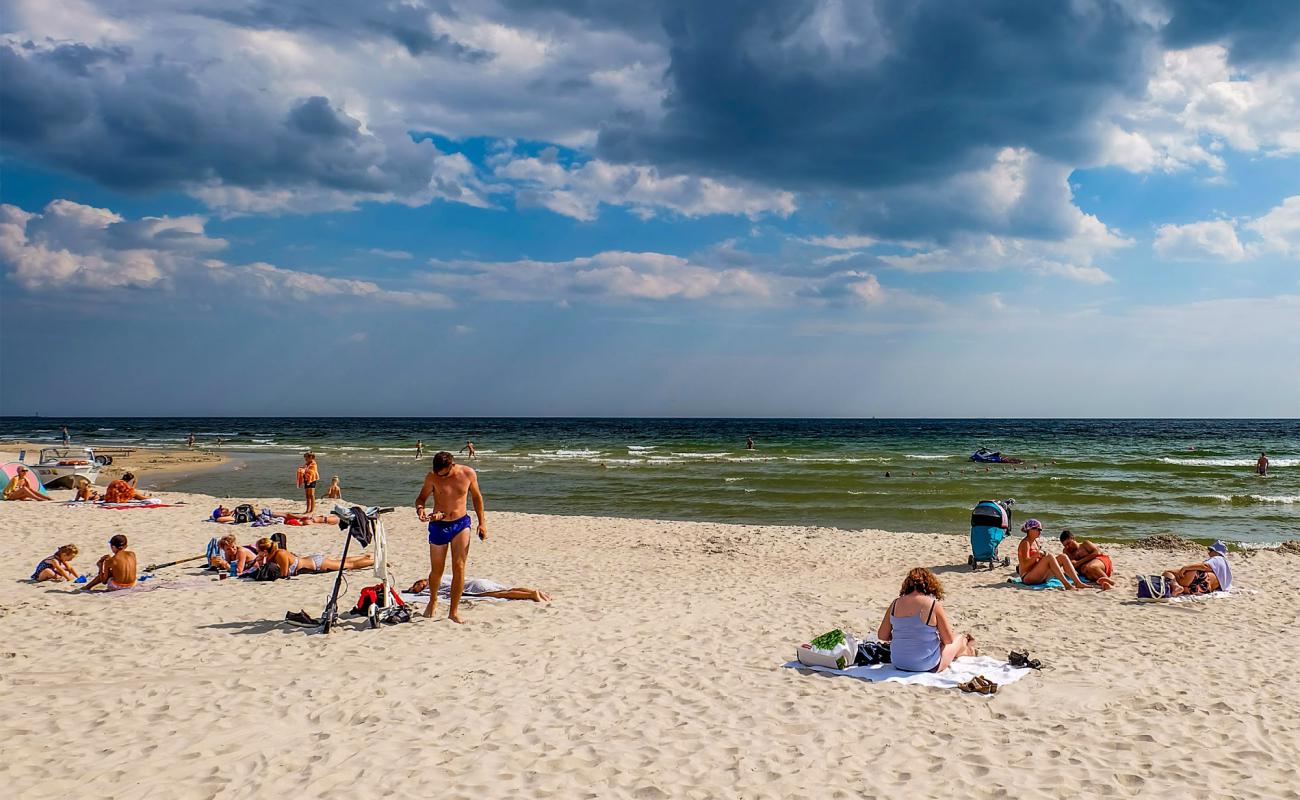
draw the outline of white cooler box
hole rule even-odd
[[[845,669],[853,666],[857,655],[858,642],[851,633],[845,632],[845,642],[837,647],[832,651],[817,650],[806,644],[797,648],[796,653],[797,661],[803,665],[826,667],[834,669]]]

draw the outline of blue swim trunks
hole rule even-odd
[[[461,518],[453,521],[431,521],[428,526],[429,535],[428,542],[432,545],[447,545],[461,532],[467,530],[471,525],[471,517],[467,514]]]

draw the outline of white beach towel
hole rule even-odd
[[[849,677],[872,682],[894,682],[948,689],[952,689],[978,675],[1001,686],[1017,681],[1032,671],[1028,668],[1017,668],[989,656],[959,657],[945,671],[938,673],[918,673],[903,671],[890,665],[858,666],[843,670],[824,667],[808,666],[792,661],[782,665],[788,668],[810,670]]]
[[[1225,599],[1249,593],[1254,593],[1255,590],[1235,588],[1228,590],[1222,590],[1200,595],[1182,595],[1170,598],[1158,598],[1150,600],[1145,600],[1142,602],[1169,603],[1201,602],[1216,599]]]

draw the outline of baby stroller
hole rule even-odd
[[[973,571],[986,561],[990,570],[998,566],[999,560],[997,551],[1000,543],[1010,533],[1011,523],[1011,506],[1016,502],[1012,499],[998,501],[981,501],[974,507],[971,517],[971,554],[968,558],[968,565]],[[1002,566],[1009,566],[1010,562],[1009,556],[1000,560]]]

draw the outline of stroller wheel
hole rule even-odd
[[[968,555],[968,565],[973,571],[976,567],[976,561],[974,555]]]

